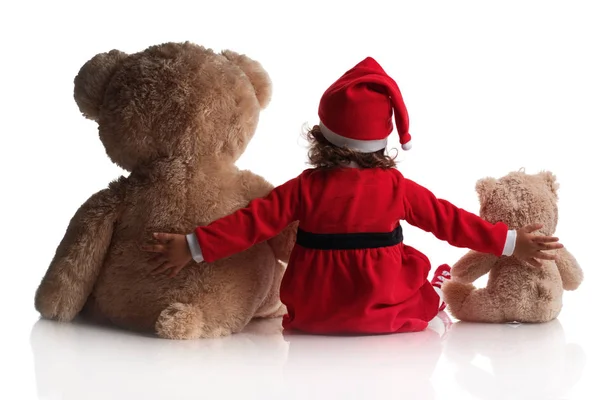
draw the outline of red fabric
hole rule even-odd
[[[322,123],[328,128],[339,135],[356,140],[379,140],[387,138],[393,129],[392,120],[392,109],[395,116],[396,126],[399,133],[401,144],[407,144],[411,139],[409,132],[409,117],[398,85],[373,58],[368,57],[347,72],[326,90],[321,99],[319,107],[319,117]]]
[[[195,231],[206,262],[211,262],[244,250],[277,234],[293,221],[299,220],[301,230],[315,233],[391,232],[402,219],[458,247],[467,247],[477,251],[501,255],[509,227],[501,223],[493,225],[443,200],[439,200],[428,190],[401,175],[397,170],[339,168],[332,170],[309,170],[275,189],[266,198],[253,200],[247,208],[238,211],[205,227],[198,227]],[[385,333],[423,330],[438,312],[439,298],[427,278],[431,266],[427,256],[403,243],[393,247],[356,250],[314,250],[295,246],[281,286],[281,299],[288,309],[288,314],[284,319],[284,327],[312,333],[330,334],[341,333]]]

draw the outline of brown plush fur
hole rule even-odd
[[[457,318],[465,321],[498,323],[514,321],[536,323],[549,321],[557,317],[562,307],[562,298],[563,290],[575,290],[583,280],[583,273],[576,260],[565,248],[557,251],[558,259],[554,261],[543,261],[543,268],[533,267],[513,257],[499,257],[470,251],[452,267],[452,279],[444,283],[442,289],[449,311]],[[533,223],[541,223],[545,226],[539,232],[545,235],[554,235],[558,220],[557,195],[558,185],[554,175],[547,171],[532,175],[520,171],[511,173],[500,179],[487,178],[479,181],[476,186],[480,201],[480,214],[483,219],[493,223],[500,221],[507,223],[510,229],[517,229]],[[489,272],[487,288],[476,289],[471,283]]]
[[[273,186],[252,172],[238,170],[234,165],[255,133],[261,109],[268,105],[271,94],[271,81],[259,62],[231,51],[219,53],[187,42],[162,44],[130,56],[115,50],[94,57],[83,66],[75,79],[75,99],[82,113],[98,123],[100,138],[111,160],[130,172],[91,197],[75,214],[36,293],[35,306],[43,317],[68,322],[81,312],[97,320],[136,330],[150,330],[165,338],[184,339],[221,336],[240,331],[252,318],[281,316],[286,310],[279,301],[279,285],[295,239],[295,226],[290,226],[279,235],[244,252],[212,264],[190,264],[174,278],[150,275],[149,255],[140,250],[140,245],[151,239],[152,232],[189,233],[196,225],[205,225],[246,205],[254,198],[265,196]]]

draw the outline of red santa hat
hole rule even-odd
[[[347,72],[326,90],[321,99],[318,112],[322,134],[332,144],[339,147],[347,147],[356,151],[366,153],[374,152],[384,149],[387,144],[387,138],[393,129],[392,115],[395,116],[396,127],[398,131],[402,148],[408,151],[411,147],[411,136],[408,131],[409,125],[408,114],[401,93],[397,84],[372,57],[368,57]]]

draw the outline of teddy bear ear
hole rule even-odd
[[[497,179],[489,177],[488,178],[484,178],[477,181],[476,186],[476,191],[479,197],[480,203],[484,203],[488,199],[492,192],[497,182]]]
[[[265,109],[271,100],[272,92],[272,83],[268,74],[260,63],[242,54],[239,54],[230,50],[225,50],[220,53],[230,61],[237,65],[247,75],[253,86],[261,108]]]
[[[554,195],[558,195],[559,184],[556,179],[556,177],[552,172],[548,171],[544,171],[539,173],[540,176],[544,181]]]
[[[74,98],[80,110],[85,117],[96,121],[99,115],[99,111],[104,99],[104,94],[111,78],[123,60],[127,57],[126,53],[116,50],[112,50],[108,52],[98,54],[88,61],[82,66],[74,80]]]

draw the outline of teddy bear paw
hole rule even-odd
[[[43,285],[38,290],[35,297],[35,308],[43,318],[65,322],[71,321],[75,318],[79,311],[79,310],[76,306],[76,299],[72,297],[74,292],[69,292],[60,288],[53,288],[47,285]]]
[[[287,307],[283,304],[281,304],[278,309],[274,313],[269,316],[271,318],[276,318],[284,316],[286,313],[287,315]]]
[[[202,312],[198,308],[188,304],[178,303],[174,303],[162,311],[156,323],[156,331],[159,336],[163,338],[180,340],[189,339],[195,339],[201,337],[203,332],[204,324]]]
[[[448,306],[452,312],[456,312],[460,309],[467,298],[475,288],[474,285],[461,283],[452,280],[448,280],[443,283],[442,287],[443,297],[445,302]]]

